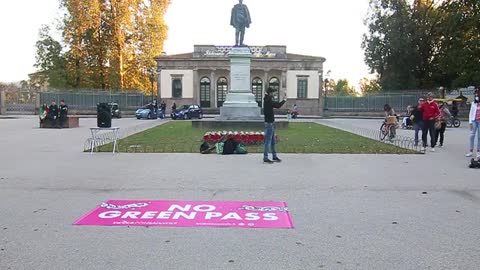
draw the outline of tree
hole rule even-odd
[[[139,89],[150,92],[150,85],[147,70],[155,67],[154,57],[160,55],[167,32],[167,27],[163,18],[170,0],[60,0],[65,13],[61,26],[63,38],[62,48],[66,51],[63,55],[68,82],[75,88],[130,89]]]
[[[477,0],[447,0],[442,4],[440,8],[444,15],[441,19],[440,30],[442,34],[439,44],[439,52],[437,61],[439,68],[438,80],[445,86],[450,87],[462,87],[472,85],[480,85],[480,72],[479,68],[480,50],[480,2]]]
[[[371,72],[379,75],[378,81],[384,90],[390,90],[418,88],[427,89],[441,86],[448,87],[462,87],[480,84],[480,72],[478,67],[480,56],[480,23],[480,2],[476,0],[415,0],[411,1],[403,0],[371,0],[369,15],[366,21],[369,31],[364,35],[362,46],[365,51],[365,61],[370,68]]]
[[[358,94],[357,93],[354,87],[349,86],[349,83],[347,79],[339,79],[335,85],[334,88],[334,92],[333,94],[337,96],[355,96]]]
[[[36,43],[37,52],[36,53],[36,60],[35,67],[39,69],[39,71],[45,74],[48,79],[49,85],[54,88],[60,87],[64,87],[67,83],[67,75],[65,70],[66,64],[65,60],[65,56],[62,52],[62,47],[60,43],[51,37],[49,26],[43,25],[39,32],[39,39]]]
[[[363,95],[367,94],[371,94],[378,93],[382,91],[382,89],[377,79],[373,79],[373,80],[367,78],[363,78],[360,82],[360,90]]]

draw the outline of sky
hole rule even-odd
[[[327,60],[324,68],[325,72],[331,70],[330,77],[335,80],[346,78],[354,86],[364,77],[370,77],[368,69],[364,62],[364,56],[361,46],[362,36],[367,30],[363,23],[368,10],[368,0],[244,0],[250,11],[253,25],[246,31],[245,44],[258,46],[267,45],[286,45],[289,53],[301,54],[325,57]],[[35,43],[38,38],[38,31],[43,23],[52,25],[59,16],[59,0],[26,0],[22,1],[3,1],[0,5],[0,34],[2,38],[0,42],[0,82],[14,82],[28,79],[28,74],[35,71]],[[168,54],[193,52],[193,44],[214,45],[234,45],[234,28],[229,25],[231,9],[239,0],[172,0],[165,19],[169,28],[167,40],[163,50]]]

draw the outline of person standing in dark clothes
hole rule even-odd
[[[52,101],[51,104],[48,109],[48,117],[50,121],[51,127],[53,128],[57,127],[58,110],[59,110],[57,105],[55,101]]]
[[[281,108],[287,100],[285,99],[281,102],[273,102],[273,94],[276,90],[272,88],[268,88],[266,94],[264,98],[264,110],[265,128],[264,151],[264,156],[263,161],[270,164],[274,162],[281,162],[277,155],[275,147],[276,143],[275,138],[275,125],[274,108]],[[272,161],[268,157],[269,150],[271,150],[272,156]]]
[[[166,105],[165,101],[162,101],[160,108],[161,108],[161,116],[162,114],[161,118],[163,119],[165,117],[166,109]]]
[[[174,102],[172,106],[172,112],[175,112],[177,107],[176,103]]]
[[[422,138],[423,136],[423,128],[424,124],[423,119],[423,114],[421,110],[417,107],[415,107],[412,112],[411,115],[412,120],[413,122],[415,133],[415,146],[418,146],[419,138],[419,133],[421,129],[422,131]],[[425,100],[422,98],[421,97],[418,101],[418,106],[420,107],[424,104]]]
[[[427,102],[418,107],[423,113],[424,126],[422,132],[423,150],[425,150],[427,143],[427,136],[430,132],[431,146],[431,151],[435,153],[436,138],[436,134],[435,123],[436,119],[440,114],[440,110],[437,104],[433,99],[433,94],[428,92],[427,98]]]
[[[64,100],[61,100],[60,104],[59,113],[59,122],[60,128],[63,128],[64,123],[67,121],[68,113],[68,106],[66,105]]]
[[[439,148],[443,147],[446,127],[446,121],[452,117],[450,116],[452,116],[447,107],[445,104],[441,104],[439,108],[440,110],[440,115],[438,120],[440,123],[440,128],[437,128],[436,133],[436,143],[437,145],[439,138],[440,140]]]

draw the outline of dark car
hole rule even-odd
[[[119,108],[119,105],[116,103],[111,103],[107,104],[109,105],[111,110],[112,118],[120,118],[122,117],[121,112]]]
[[[200,106],[196,104],[191,104],[193,105],[184,105],[182,109],[177,110],[171,113],[171,118],[175,120],[178,119],[182,119],[186,120],[194,118],[202,119],[203,117],[203,112]]]

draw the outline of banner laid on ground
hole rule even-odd
[[[285,202],[231,202],[209,201],[138,201],[110,200],[103,203],[88,214],[74,223],[74,225],[115,226],[148,226],[171,227],[226,227],[249,228],[271,228],[286,229],[293,228],[293,223]]]

